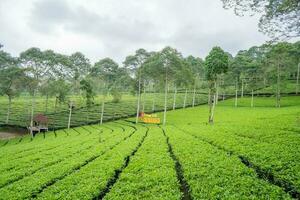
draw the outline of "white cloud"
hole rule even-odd
[[[261,44],[268,38],[257,31],[258,17],[236,17],[232,11],[223,9],[220,0],[133,0],[120,1],[114,0],[92,0],[88,1],[80,0],[75,1],[67,0],[0,0],[0,42],[5,45],[5,50],[15,55],[33,46],[43,49],[52,49],[61,53],[70,54],[76,51],[81,51],[93,61],[106,57],[110,57],[121,63],[125,57],[139,48],[144,48],[148,50],[158,50],[167,45],[175,47],[185,55],[191,54],[195,56],[205,57],[212,47],[217,45],[234,55],[238,50]]]

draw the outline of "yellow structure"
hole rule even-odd
[[[150,114],[152,115],[141,113],[139,119],[141,122],[155,124],[160,124],[160,118],[156,116],[158,115],[155,114]]]

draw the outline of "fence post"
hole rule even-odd
[[[185,92],[184,101],[183,108],[187,107],[186,106],[187,92],[187,88]]]
[[[101,126],[103,122],[104,110],[105,103],[104,98],[102,104],[101,113],[100,124]]]
[[[196,106],[195,105],[195,101],[196,89],[196,85],[194,88],[193,94],[192,107]]]
[[[173,100],[173,110],[175,110],[176,106],[176,99],[177,89],[175,85],[175,88]]]
[[[71,119],[73,105],[73,101],[71,101],[69,105],[69,114],[68,125],[68,129],[70,129]]]

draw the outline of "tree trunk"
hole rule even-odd
[[[185,92],[184,101],[183,108],[187,107],[186,106],[187,94],[187,88]]]
[[[209,102],[209,120],[208,120],[210,124],[213,124],[214,118],[214,110],[216,98],[216,83],[214,83],[211,81],[210,80],[209,87],[209,95],[210,93]]]
[[[45,114],[47,114],[48,110],[48,106],[49,96],[47,93],[46,97],[45,110]]]
[[[225,98],[225,92],[224,90],[222,99],[224,102]]]
[[[152,103],[152,112],[155,112],[155,98],[154,96]]]
[[[280,108],[280,98],[281,100],[280,93],[281,93],[280,90],[280,80],[281,82],[280,77],[280,64],[278,64],[277,67],[277,87],[276,102],[276,107]]]
[[[236,79],[236,84],[235,97],[235,107],[237,107],[238,103],[238,82]]]
[[[166,119],[167,105],[167,101],[168,87],[167,73],[167,69],[166,68],[166,72],[165,85],[165,97],[164,102],[165,100],[164,105],[164,112],[163,125],[166,125]]]
[[[55,101],[54,112],[56,115],[57,107],[57,99],[59,98],[55,97]]]
[[[300,69],[300,63],[298,63],[297,77],[296,86],[296,94],[298,94],[299,90],[299,83]]]
[[[208,106],[210,104],[211,96],[211,89],[209,87],[208,96]]]
[[[195,83],[193,94],[192,107],[196,106],[195,105],[196,89],[196,85]]]
[[[68,125],[68,129],[70,129],[71,120],[72,110],[73,106],[73,102],[71,100],[69,107],[69,112]]]
[[[218,82],[216,79],[215,88],[216,91],[215,96],[216,96],[215,99],[215,103],[217,106],[218,102],[219,90],[218,86]]]
[[[173,110],[177,109],[176,108],[176,99],[177,89],[175,85],[175,89],[173,99]]]
[[[12,97],[10,96],[8,96],[8,106],[7,111],[6,124],[10,123],[9,122],[11,109]]]
[[[145,103],[146,95],[145,97],[146,93],[146,85],[144,80],[144,84],[143,97],[143,101],[142,112],[146,111],[145,110]]]
[[[102,103],[101,112],[100,125],[102,125],[103,121],[104,114],[105,100],[105,96],[103,96]]]
[[[31,118],[30,125],[31,129],[30,130],[31,137],[33,138],[33,129],[32,131],[33,125],[34,112],[35,108],[35,91],[33,91],[32,98],[31,114]]]
[[[141,75],[139,75],[138,87],[137,102],[137,106],[136,121],[136,125],[138,122],[139,117],[140,105],[140,99],[141,85]]]
[[[242,78],[242,82],[241,93],[241,98],[243,98],[244,94],[244,80]]]
[[[216,105],[217,99],[218,97],[216,91],[217,93],[217,82],[215,82],[214,88],[215,86],[214,91],[215,91],[214,94],[214,100],[212,108],[212,113],[211,118],[212,124],[214,121],[214,113]]]
[[[251,100],[251,107],[255,106],[253,105],[254,103],[254,92],[252,88],[252,90],[251,97],[252,95]]]

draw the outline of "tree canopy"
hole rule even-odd
[[[246,12],[255,13],[263,13],[259,21],[259,30],[265,34],[276,40],[281,39],[287,39],[300,36],[300,5],[299,0],[222,0],[225,8],[233,8],[235,13],[240,16],[244,15]]]

